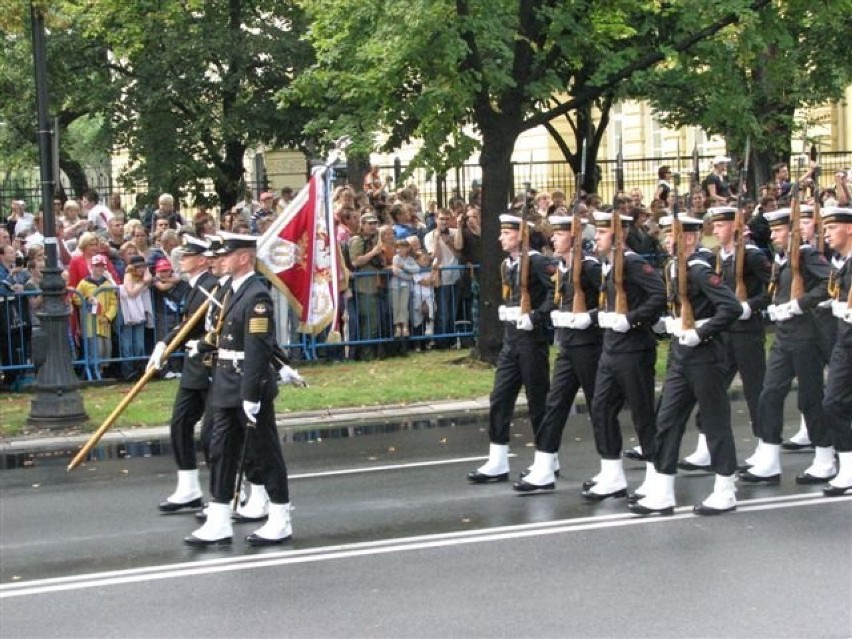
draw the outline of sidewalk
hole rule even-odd
[[[469,400],[456,400],[312,411],[293,413],[277,413],[276,420],[279,430],[291,432],[343,426],[396,423],[421,419],[436,419],[454,416],[477,417],[487,417],[489,405],[488,396]],[[89,440],[90,432],[70,435],[26,436],[0,439],[0,456],[11,455],[18,457],[23,455],[42,456],[77,450]],[[130,429],[113,428],[104,435],[98,444],[113,446],[134,442],[169,441],[169,425]],[[526,417],[528,413],[525,395],[521,393],[518,399],[515,413],[516,417]],[[741,385],[737,377],[729,392],[732,402],[742,398]],[[578,413],[586,412],[585,398],[580,394],[574,404]],[[660,392],[661,384],[657,384],[656,393]],[[5,467],[0,463],[0,471]]]

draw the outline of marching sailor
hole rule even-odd
[[[509,255],[501,265],[504,304],[499,309],[499,315],[504,324],[503,344],[498,357],[493,388],[490,397],[489,426],[489,457],[485,464],[468,474],[468,481],[478,484],[495,481],[507,481],[509,475],[508,452],[510,425],[519,391],[523,385],[528,402],[530,421],[535,435],[540,428],[545,412],[545,406],[549,385],[549,351],[548,332],[553,295],[552,277],[556,270],[550,260],[537,251],[529,250],[528,291],[531,303],[531,312],[521,313],[522,276],[521,272],[522,252],[520,227],[523,222],[521,217],[509,214],[500,215],[501,230],[500,237],[501,248]]]
[[[657,415],[654,464],[655,472],[645,484],[643,492],[637,489],[629,506],[635,514],[672,514],[675,504],[674,483],[681,440],[692,409],[697,402],[703,416],[703,425],[710,455],[710,464],[716,475],[714,489],[710,496],[693,509],[697,514],[710,515],[735,509],[735,488],[736,456],[727,391],[726,348],[720,337],[722,332],[741,316],[743,309],[733,292],[696,250],[703,222],[698,218],[681,217],[679,221],[683,229],[681,246],[674,247],[673,228],[675,217],[669,216],[660,219],[661,228],[666,231],[667,250],[672,254],[684,252],[688,257],[685,266],[687,301],[679,293],[684,284],[678,280],[678,259],[671,260],[669,267],[674,300],[681,310],[680,316],[668,322],[672,336],[671,355]],[[695,327],[684,325],[684,307],[691,306]]]

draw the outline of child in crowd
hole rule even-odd
[[[431,336],[434,332],[435,302],[434,287],[440,284],[440,274],[437,270],[428,253],[420,248],[415,254],[418,267],[418,273],[414,275],[412,314],[411,322],[415,335]],[[417,342],[416,350],[421,351],[421,342]]]
[[[151,303],[150,290],[153,278],[142,256],[134,255],[129,258],[123,283],[119,290],[119,298],[122,320],[122,324],[119,340],[121,359],[121,377],[128,381],[136,378],[143,368],[145,353],[144,335],[146,326],[153,321],[153,308]]]
[[[190,288],[187,282],[174,273],[171,262],[166,258],[159,258],[155,264],[155,274],[152,283],[152,298],[155,320],[155,335],[157,340],[162,339],[175,326],[180,322],[181,307],[186,294]],[[180,376],[181,360],[171,357],[161,371],[162,376],[166,379],[172,379]]]
[[[112,355],[111,340],[111,325],[118,312],[118,299],[114,289],[115,283],[106,275],[107,265],[107,257],[98,253],[91,258],[91,273],[80,281],[75,289],[81,294],[72,298],[75,304],[80,305],[82,300],[86,300],[87,308],[83,315],[84,331],[90,355],[96,355],[99,360],[109,359]]]
[[[410,253],[410,243],[405,239],[398,239],[395,243],[395,254],[392,260],[392,273],[389,285],[394,326],[394,337],[409,337],[409,305],[411,286],[414,280],[414,275],[420,272],[420,267]]]

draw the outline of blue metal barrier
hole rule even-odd
[[[462,275],[454,285],[432,289],[432,296],[412,284],[409,291],[406,328],[408,335],[395,336],[393,329],[393,300],[398,298],[388,292],[389,273],[352,273],[349,290],[341,294],[340,324],[341,342],[328,342],[328,329],[318,336],[297,334],[295,340],[283,339],[280,345],[296,359],[360,358],[360,349],[400,343],[424,347],[456,347],[472,343],[478,333],[478,266],[443,267],[442,272],[458,271]],[[145,323],[145,346],[143,355],[121,356],[122,339],[130,328],[124,324],[120,307],[111,325],[111,351],[109,357],[102,357],[93,344],[93,322],[87,320],[93,308],[78,290],[68,289],[70,313],[79,313],[80,340],[78,345],[69,327],[68,346],[72,353],[72,365],[81,379],[91,381],[104,379],[104,369],[110,365],[137,365],[141,368],[149,358],[151,346],[165,337],[164,333],[179,322],[182,308],[167,313],[163,322],[153,315]],[[35,312],[30,313],[30,301],[42,294],[36,290],[0,297],[0,372],[15,379],[10,385],[15,391],[34,379],[33,338]],[[358,295],[354,285],[355,278],[378,277],[382,279],[374,297]],[[95,294],[106,291],[119,295],[119,286],[97,288]],[[171,357],[182,358],[184,353],[180,350]],[[438,326],[443,317],[443,327]]]

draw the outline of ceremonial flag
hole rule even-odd
[[[336,328],[339,285],[340,252],[337,247],[331,208],[328,204],[330,197],[326,177],[329,167],[323,166],[315,169],[309,181],[257,242],[258,267],[287,298],[300,318],[299,332],[317,335],[334,322]]]

